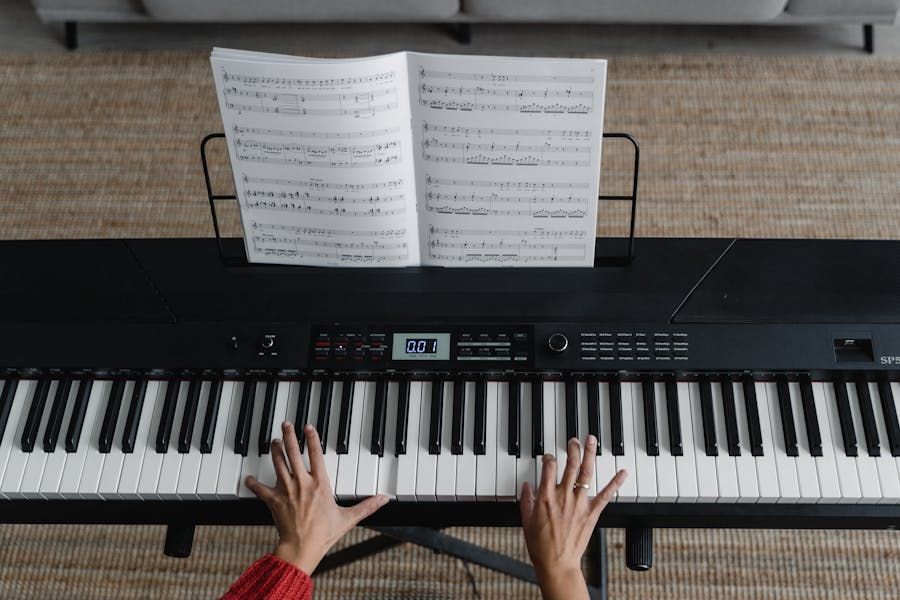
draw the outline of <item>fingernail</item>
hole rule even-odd
[[[587,439],[587,444],[590,446],[595,446],[597,442],[597,438],[592,434],[590,434]]]
[[[379,501],[379,505],[382,506],[386,505],[389,501],[389,497],[384,495],[381,495]]]
[[[310,424],[306,424],[304,428],[304,431],[307,433],[312,433],[314,430],[313,426]]]
[[[283,429],[287,429],[291,427],[292,425],[291,423],[287,421],[283,421],[282,426]]]
[[[576,445],[579,444],[579,440],[575,437],[573,437],[569,439],[569,443],[570,443],[574,442]]]

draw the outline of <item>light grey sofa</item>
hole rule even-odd
[[[491,22],[623,23],[664,24],[782,24],[847,23],[864,25],[866,51],[873,51],[872,24],[895,22],[900,0],[333,0],[327,3],[320,0],[222,0],[32,0],[42,22],[66,22],[67,43],[71,49],[77,45],[77,22],[153,21],[177,22],[444,22],[457,24],[460,41],[467,43],[470,23]]]

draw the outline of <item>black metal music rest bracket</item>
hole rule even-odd
[[[627,133],[604,133],[602,137],[608,139],[612,138],[625,139],[633,145],[634,153],[631,194],[621,195],[598,195],[598,202],[613,201],[627,201],[631,203],[629,233],[626,252],[619,255],[595,256],[594,266],[628,265],[634,259],[634,246],[637,194],[639,170],[639,144],[633,136]],[[235,194],[220,195],[213,193],[209,172],[206,150],[207,145],[212,139],[225,138],[225,133],[214,133],[204,136],[200,146],[201,159],[208,199],[218,249],[221,260],[228,266],[237,266],[248,263],[244,254],[228,254],[224,251],[216,208],[216,201],[223,200],[238,200]]]

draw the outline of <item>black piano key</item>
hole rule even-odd
[[[333,387],[333,380],[330,378],[325,378],[321,381],[318,408],[317,424],[316,427],[319,435],[323,453],[327,453],[326,442],[328,435],[331,408],[331,399]]]
[[[172,377],[168,381],[159,423],[156,440],[156,453],[166,453],[168,450],[169,442],[174,422],[180,385],[180,380],[176,377]],[[240,422],[238,427],[240,435]]]
[[[789,384],[785,375],[778,375],[776,378],[776,384],[783,434],[783,438],[785,442],[786,454],[793,457],[799,456],[796,431],[793,413],[790,396]]]
[[[84,423],[84,419],[92,388],[93,380],[89,378],[85,378],[80,381],[75,401],[67,430],[65,445],[66,451],[70,453],[77,451]]]
[[[811,380],[808,375],[802,375],[799,382],[801,393],[801,397],[808,442],[810,450],[810,454],[815,457],[823,456],[822,443]]]
[[[737,422],[737,416],[732,382],[729,376],[725,375],[720,380],[720,384],[724,411],[724,415],[729,456],[741,456],[740,441]]]
[[[395,455],[399,456],[407,453],[407,446],[409,402],[409,380],[404,377],[398,381],[398,399],[397,422],[395,446]]]
[[[202,383],[202,379],[194,378],[189,381],[187,396],[183,411],[178,438],[177,449],[178,453],[184,454],[189,452],[196,420],[196,416],[199,409],[199,400]]]
[[[621,392],[621,383],[618,376],[613,376],[609,379],[610,421],[610,430],[612,454],[618,456],[624,455],[624,443]]]
[[[44,411],[51,381],[49,377],[45,376],[40,378],[37,383],[27,416],[21,440],[21,448],[23,452],[29,453],[33,451],[41,421]]]
[[[118,422],[125,386],[125,379],[121,377],[117,377],[113,381],[106,407],[99,438],[99,451],[102,453],[109,453],[112,448],[116,426]]]
[[[507,415],[508,421],[508,438],[507,451],[510,456],[521,457],[520,436],[520,417],[521,405],[520,382],[517,378],[513,378],[509,381],[508,402],[509,402]]]
[[[535,378],[531,384],[532,431],[532,456],[537,457],[541,457],[544,453],[543,426],[543,381],[539,378]]]
[[[677,382],[673,376],[667,375],[665,378],[665,385],[667,416],[669,430],[670,452],[672,456],[683,456],[683,445],[680,424],[680,413],[678,399]]]
[[[587,395],[588,433],[595,436],[597,440],[597,454],[601,455],[600,430],[601,432],[600,421],[599,383],[595,377],[589,377],[587,383]]]
[[[712,400],[711,382],[708,376],[701,376],[699,380],[700,398],[700,402],[705,449],[707,456],[718,456],[718,447],[715,427],[714,422],[714,416]]]
[[[879,394],[886,427],[886,430],[890,447],[891,455],[895,457],[900,456],[900,423],[898,423],[898,417],[889,379],[883,378],[878,381]]]
[[[842,377],[837,377],[833,384],[835,395],[835,401],[842,434],[844,449],[847,456],[852,457],[858,456],[858,451],[857,438],[849,404],[849,399],[846,387],[846,383]]]
[[[354,380],[350,378],[343,380],[339,418],[336,447],[337,454],[348,454],[349,450],[351,422],[353,413],[354,395]]]
[[[135,380],[129,407],[123,432],[122,443],[122,448],[124,453],[133,453],[140,419],[143,410],[144,400],[146,394],[147,382],[146,377],[141,376]]]
[[[655,396],[654,383],[652,379],[649,375],[642,376],[642,395],[645,437],[646,449],[649,456],[659,456],[658,432],[657,430]]]
[[[380,456],[384,455],[387,408],[387,396],[388,380],[385,378],[377,380],[376,384],[370,448],[371,453]]]
[[[764,452],[763,447],[761,429],[755,383],[751,375],[745,374],[742,379],[742,386],[748,423],[748,429],[751,451],[751,456],[762,456]]]
[[[276,393],[278,385],[278,380],[273,378],[266,382],[263,410],[261,416],[260,429],[258,437],[258,451],[259,455],[264,455],[269,453],[276,399]]]
[[[16,390],[18,386],[18,377],[11,375],[5,381],[3,389],[0,393],[0,441],[2,441],[8,420]]]
[[[429,454],[437,455],[441,453],[441,438],[443,403],[443,380],[437,376],[432,382],[431,387],[430,426],[429,431]]]
[[[476,381],[475,409],[474,420],[474,430],[473,434],[475,455],[486,455],[486,434],[487,400],[487,381],[482,378]]]
[[[574,377],[568,377],[565,381],[564,390],[565,388],[565,404],[566,426],[566,444],[569,439],[578,438],[578,415],[577,392],[577,383]]]
[[[201,433],[200,448],[201,454],[208,454],[212,452],[216,431],[216,425],[218,418],[223,388],[223,382],[220,377],[216,377],[210,381],[208,397],[206,408],[204,415],[204,423]]]
[[[867,445],[868,454],[873,457],[880,456],[880,440],[878,434],[871,397],[868,387],[868,383],[864,378],[860,377],[855,382],[856,391]]]
[[[55,451],[63,419],[67,401],[71,390],[72,379],[67,376],[59,380],[51,407],[43,442],[43,448],[45,452],[50,453]]]
[[[463,450],[464,425],[466,398],[466,383],[464,379],[460,378],[455,381],[453,385],[454,389],[452,411],[451,436],[451,454],[456,455],[462,454]]]
[[[234,449],[235,453],[244,456],[248,456],[252,423],[252,416],[254,409],[256,393],[256,380],[249,379],[244,382],[241,402],[238,414],[238,422],[235,432]]]
[[[305,435],[303,434],[304,428],[308,420],[311,396],[311,380],[304,378],[298,382],[298,397],[296,403],[297,408],[295,414],[294,427],[297,438],[300,451],[303,452],[305,448]]]

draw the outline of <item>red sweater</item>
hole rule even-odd
[[[258,560],[245,571],[222,598],[222,600],[310,600],[312,596],[313,583],[309,575],[298,568],[270,554],[268,554]]]

